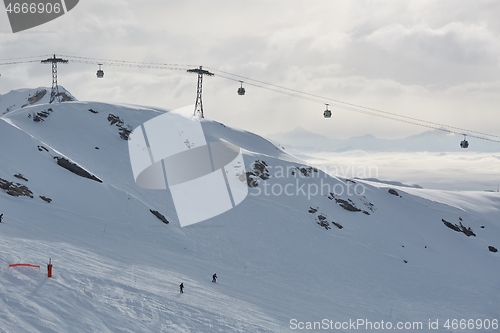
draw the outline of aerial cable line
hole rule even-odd
[[[455,134],[464,135],[464,133],[459,132],[450,130],[442,127],[437,127],[420,123],[417,123],[413,121],[395,118],[385,115],[378,114],[364,110],[361,110],[350,107],[343,105],[334,105],[335,107],[351,111],[365,114],[383,118],[397,121],[414,125],[424,127],[441,131]],[[500,140],[496,140],[485,137],[467,134],[467,136],[483,140],[500,143]]]
[[[47,55],[32,56],[20,57],[16,57],[10,58],[0,59],[0,62],[4,61],[13,60],[27,59],[32,58],[42,58],[47,57],[52,55],[53,54],[49,54]]]
[[[473,133],[489,137],[500,138],[500,136],[466,129],[402,115],[342,101],[310,93],[305,92],[266,82],[208,67],[204,67],[211,69],[215,75],[226,79],[243,83],[241,79],[244,79],[245,84],[290,96],[312,102],[323,104],[327,101],[334,102],[329,104],[337,108],[369,115],[401,122],[455,134]],[[165,69],[164,70],[185,70],[195,65],[170,64],[166,64],[146,62],[135,62],[131,61],[84,57],[66,55],[63,57],[72,58],[71,62],[112,66],[136,68]],[[18,61],[6,63],[0,63],[0,65],[7,65],[34,62],[39,62],[36,60],[30,61]],[[475,135],[467,134],[471,137],[496,142],[500,141]],[[9,60],[35,58],[35,56],[30,57],[11,58],[0,60],[1,61]],[[450,130],[451,128],[458,131]]]
[[[286,87],[257,80],[224,71],[218,70],[211,68],[211,71],[218,72],[237,77],[238,79],[232,78],[218,74],[214,74],[234,81],[239,81],[242,79],[253,81],[258,83],[292,92],[302,95],[304,95],[320,99],[316,102],[324,104],[324,100],[332,102],[339,103],[353,107],[360,108],[396,117],[398,117],[429,124],[439,126],[451,128],[458,130],[482,135],[491,137],[495,137],[500,138],[500,136],[466,129],[447,125],[435,122],[420,119],[408,116],[401,115],[373,108],[367,107],[330,98],[305,92],[299,90],[288,88]],[[269,88],[263,86],[253,85],[262,88],[267,89]],[[274,89],[268,89],[273,91],[279,91]],[[247,81],[245,81],[246,84],[251,84]],[[295,95],[289,95],[291,96],[298,97]],[[463,134],[462,132],[457,134]]]
[[[455,134],[463,135],[465,133],[450,130],[442,127],[433,126],[425,123],[429,123],[434,124],[433,122],[421,121],[423,123],[418,123],[419,119],[408,117],[405,119],[395,118],[391,113],[383,114],[372,112],[370,108],[358,109],[348,103],[343,103],[346,105],[340,104],[328,104],[337,108],[373,116],[392,120],[427,128]],[[324,99],[315,98],[316,95],[305,93],[302,96],[300,91],[292,89],[280,90],[276,88],[272,88],[250,82],[244,81],[248,85],[280,93],[289,96],[302,99],[307,101],[324,104]],[[469,137],[500,143],[500,140],[496,140],[492,139],[468,134]],[[462,129],[463,130],[469,133],[475,133],[493,137],[500,137],[498,136]],[[218,74],[215,75],[217,76],[234,81],[241,81],[236,79]],[[457,129],[452,126],[448,126],[440,124],[436,124],[442,126]],[[279,86],[268,84],[269,86],[279,87]],[[330,98],[326,100],[332,101]]]
[[[165,65],[158,64],[154,65],[152,62],[151,64],[145,63],[118,63],[110,61],[106,61],[104,60],[99,62],[95,61],[79,60],[70,60],[70,62],[97,65],[103,65],[119,67],[138,68],[160,69],[167,70],[177,70],[184,71],[188,69],[188,67],[183,68],[179,67],[169,67]]]
[[[157,66],[171,66],[190,67],[196,67],[197,65],[174,64],[167,64],[148,62],[138,62],[121,60],[111,59],[97,58],[83,57],[67,55],[63,55],[64,57],[78,59],[90,61],[88,63],[94,64],[97,62],[119,63],[128,64],[152,65]],[[90,62],[92,61],[97,61],[95,62]]]
[[[41,61],[39,60],[31,60],[29,61],[19,61],[4,63],[0,63],[0,65],[10,65],[15,64],[30,63],[34,63],[34,62],[38,63]]]

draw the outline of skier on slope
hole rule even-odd
[[[180,293],[183,293],[184,286],[182,282],[179,287],[180,289]]]
[[[212,282],[216,283],[217,276],[215,272],[212,277]]]
[[[0,214],[0,223],[1,223],[3,218],[3,214],[4,213]]]

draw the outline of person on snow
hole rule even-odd
[[[1,223],[3,218],[3,214],[4,213],[0,214],[0,223]]]
[[[183,293],[183,289],[184,289],[183,283],[181,283],[179,287],[180,287],[180,293]]]
[[[216,283],[217,276],[215,272],[212,277],[212,282]]]

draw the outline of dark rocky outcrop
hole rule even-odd
[[[15,174],[14,177],[21,179],[25,181],[28,181],[28,179],[21,174],[19,173],[17,174]]]
[[[111,114],[109,114],[107,119],[110,123],[112,125],[116,125],[118,128],[120,137],[125,140],[128,140],[131,133],[132,133],[132,129],[129,125],[125,125],[123,120],[119,117],[115,115]]]
[[[328,199],[333,200],[335,200],[338,205],[346,210],[354,212],[358,212],[362,210],[358,208],[357,208],[353,201],[351,199],[345,200],[338,197],[333,193],[329,193],[331,194],[328,197]],[[363,212],[368,215],[369,215],[369,213],[364,211]]]
[[[47,91],[46,89],[42,89],[44,90],[39,90],[32,96],[28,98],[28,101],[29,105],[33,104],[37,102],[43,98],[46,95]],[[25,106],[27,105],[23,105],[23,107]]]
[[[263,180],[266,180],[270,178],[269,172],[267,168],[267,163],[264,161],[262,161],[256,160],[252,165],[253,170],[255,175]]]
[[[331,229],[329,223],[324,215],[321,214],[317,216],[318,221],[317,222],[318,225],[324,228],[327,230]]]
[[[330,223],[328,221],[326,216],[322,214],[320,214],[316,216],[316,223],[321,227],[325,228],[325,230],[327,230],[331,229]],[[316,214],[317,213],[319,208],[317,208],[309,207],[311,208],[307,211],[312,214]],[[339,229],[343,229],[343,227],[341,224],[334,221],[331,221],[331,223]]]
[[[257,187],[258,186],[258,182],[256,178],[259,178],[252,172],[246,172],[246,176],[247,182],[248,187],[253,188]]]
[[[258,186],[259,180],[259,179],[264,180],[266,180],[270,178],[269,172],[267,168],[267,162],[263,161],[256,160],[253,164],[252,162],[251,169],[252,167],[253,171],[247,171],[246,173],[246,178],[247,184],[250,188],[254,188]]]
[[[53,199],[43,196],[39,196],[41,199],[48,203],[50,203],[52,200]]]
[[[60,98],[60,102],[63,102],[73,101],[77,100],[73,97],[69,95],[65,92],[61,92],[55,95],[55,96]]]
[[[467,236],[476,236],[472,229],[469,227],[465,227],[462,223],[462,221],[459,222],[459,225],[451,223],[452,222],[447,221],[444,219],[442,219],[442,222],[449,228],[455,231],[464,233]]]
[[[343,226],[341,224],[334,221],[330,222],[338,228],[341,229],[343,229]]]
[[[496,248],[492,246],[488,246],[489,251],[494,253],[498,252],[497,248]]]
[[[304,177],[310,177],[313,173],[317,173],[318,171],[318,169],[313,167],[295,167],[296,170]],[[295,170],[292,170],[291,174],[294,176],[296,174]]]
[[[37,122],[41,122],[50,115],[51,112],[53,112],[52,108],[47,108],[49,109],[45,110],[35,113],[32,114],[28,114],[28,118],[30,118],[34,121]]]
[[[398,192],[397,191],[393,189],[389,189],[388,192],[389,193],[396,196],[400,196]]]
[[[168,224],[169,224],[169,222],[165,217],[165,216],[158,212],[158,211],[150,209],[150,212],[163,222],[163,223]]]
[[[102,183],[102,180],[91,174],[79,166],[73,163],[72,163],[65,158],[59,157],[55,157],[56,160],[57,158],[57,164],[75,174],[82,177],[86,178]]]
[[[128,140],[131,133],[132,133],[132,129],[124,127],[119,129],[119,133],[120,137],[124,140]]]
[[[24,185],[18,183],[14,183],[1,178],[0,179],[0,189],[2,189],[6,191],[9,195],[17,197],[22,196],[27,196],[31,198],[33,198],[33,193]]]

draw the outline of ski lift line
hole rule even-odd
[[[471,130],[466,129],[434,122],[420,119],[412,117],[400,115],[376,109],[360,106],[353,104],[335,100],[331,100],[329,99],[327,100],[333,101],[337,103],[341,103],[347,105],[364,109],[389,115],[420,122],[438,126],[451,128],[459,131],[473,133],[481,135],[493,137],[500,138],[500,136]]]
[[[238,79],[231,78],[218,74],[217,75],[235,81],[240,81],[240,79],[248,80],[260,83],[266,85],[281,89],[294,92],[294,93],[301,94],[329,101],[343,104],[372,111],[390,115],[393,116],[412,120],[424,123],[451,128],[465,132],[468,132],[486,136],[500,138],[500,136],[481,132],[468,130],[463,128],[452,126],[407,116],[397,114],[377,109],[363,106],[334,99],[301,91],[294,89],[289,88],[253,79],[239,75],[207,67],[208,68],[215,72],[218,72],[237,77]],[[247,81],[245,81],[246,84],[251,84]]]
[[[167,64],[148,62],[139,62],[122,60],[110,59],[98,58],[82,57],[67,55],[62,55],[62,57],[63,57],[86,60],[91,61],[108,62],[120,63],[131,64],[153,65],[158,66],[172,66],[193,67],[197,67],[197,65],[174,64]],[[92,65],[96,63],[92,62]]]
[[[0,63],[0,65],[9,65],[18,64],[27,63],[31,63],[35,62],[38,63],[41,61],[39,60],[32,60],[28,61],[22,61],[12,62],[4,63]]]
[[[451,133],[459,134],[463,134],[463,132],[479,134],[484,136],[500,138],[500,136],[465,129],[433,122],[422,120],[416,118],[403,116],[370,108],[360,106],[353,104],[335,100],[313,94],[305,93],[296,90],[278,86],[279,85],[267,84],[270,86],[278,88],[284,88],[285,91],[245,81],[245,84],[261,88],[275,92],[317,103],[324,104],[324,100],[336,103],[342,103],[340,104],[331,104],[335,107],[347,110],[393,120],[415,125],[428,128],[440,130]],[[240,80],[216,73],[217,76],[234,81],[242,82]],[[471,137],[482,139],[495,142],[500,142],[500,141],[477,136],[468,135]],[[460,132],[443,129],[442,127],[450,128],[461,131]],[[363,111],[356,108],[356,107],[366,109]],[[261,81],[249,79],[256,82],[263,82]],[[403,119],[395,118],[396,117],[404,118]],[[430,125],[424,125],[423,123],[428,124]],[[243,78],[245,77],[237,76]]]
[[[370,110],[361,110],[349,105],[339,104],[329,104],[330,106],[346,110],[364,114],[386,119],[397,121],[409,124],[423,127],[431,129],[438,130],[449,133],[463,135],[463,132],[453,131],[445,128],[439,127],[434,126],[427,124],[418,123],[414,121],[396,118],[391,116],[369,111]],[[327,104],[322,100],[316,98],[304,96],[294,92],[291,92],[281,90],[264,86],[250,82],[245,82],[245,84],[249,85],[294,97],[313,102],[323,104]],[[479,136],[471,135],[470,134],[467,136],[479,139],[489,141],[496,142],[500,143],[500,140],[496,140]],[[241,81],[233,78],[218,74],[217,76],[228,79],[234,81],[240,82]],[[475,131],[463,130],[469,133],[473,133]],[[452,126],[441,125],[446,127],[453,128]],[[487,136],[497,136],[484,134]],[[292,91],[294,90],[288,89]],[[414,119],[418,121],[418,119]]]
[[[433,126],[427,125],[422,124],[410,121],[396,118],[385,115],[381,115],[376,113],[365,110],[361,110],[351,107],[344,105],[332,104],[328,104],[334,107],[351,111],[392,120],[433,129],[436,129],[451,133],[462,134],[457,132]],[[245,82],[246,84],[257,87],[287,95],[288,96],[299,98],[308,101],[317,103],[326,104],[321,100],[310,97],[303,96],[298,94],[267,87],[249,82]],[[218,76],[239,82],[239,80],[219,75]],[[491,141],[500,142],[495,140],[489,140]],[[488,141],[489,139],[484,138]]]
[[[149,65],[145,63],[144,64],[136,63],[138,64],[130,63],[131,64],[123,63],[116,63],[104,61],[100,62],[93,61],[79,60],[70,60],[70,62],[86,64],[97,65],[102,65],[119,67],[138,68],[160,69],[169,70],[176,70],[185,71],[187,67],[186,68],[174,67],[169,67],[161,65]]]
[[[500,136],[477,131],[468,130],[463,128],[448,125],[393,113],[337,100],[322,96],[313,94],[258,80],[216,69],[212,69],[213,71],[223,73],[234,77],[241,78],[262,84],[260,85],[251,84],[247,80],[245,84],[251,85],[272,91],[281,93],[281,91],[274,89],[270,89],[262,85],[265,85],[296,93],[288,96],[299,97],[305,100],[314,101],[323,104],[325,100],[346,105],[353,107],[360,108],[392,116],[437,126],[446,127],[464,132],[473,133],[485,136],[500,138]],[[77,59],[83,59],[80,61],[76,60],[72,60],[73,62],[77,62],[89,64],[100,64],[111,66],[131,67],[140,68],[159,69],[174,70],[184,70],[188,67],[192,67],[192,65],[171,64],[167,64],[140,62],[136,62],[120,60],[114,60],[98,58],[81,57],[77,56],[65,55],[65,57]],[[231,80],[241,82],[241,80],[232,78],[224,75],[218,74],[218,76]],[[313,97],[314,99],[308,99],[298,96],[303,95]],[[11,64],[16,64],[14,63],[7,63],[4,65]],[[27,61],[31,63],[36,61]],[[176,68],[181,66],[185,68]],[[28,59],[32,57],[24,57]],[[320,101],[315,99],[322,99]]]
[[[489,137],[500,138],[500,136],[476,131],[469,130],[462,128],[424,120],[412,117],[400,115],[393,113],[337,100],[322,96],[301,91],[235,74],[220,70],[204,67],[227,75],[217,74],[217,76],[234,81],[241,82],[241,79],[246,79],[245,84],[309,101],[317,103],[325,104],[325,100],[340,104],[331,104],[335,107],[347,110],[402,122],[428,128],[435,129],[451,133],[460,134],[464,132],[477,134]],[[173,70],[180,70],[184,71],[193,65],[168,64],[139,62],[82,57],[66,55],[63,57],[74,58],[70,61],[80,63],[135,68],[143,68]],[[30,61],[21,61],[5,63],[0,63],[0,65],[7,65],[23,63],[38,62],[38,60],[32,60]],[[496,142],[500,141],[468,134],[471,137]],[[452,131],[441,127],[451,128],[462,132]],[[34,57],[24,57],[22,58],[11,58],[14,59],[25,59]],[[248,82],[252,81],[257,83]]]
[[[440,127],[437,127],[429,125],[417,123],[412,121],[399,119],[384,115],[382,115],[371,112],[365,110],[361,110],[350,107],[343,105],[334,105],[332,106],[339,108],[351,111],[365,114],[369,115],[383,118],[397,121],[427,128],[441,131],[460,135],[464,135],[463,132],[459,132]],[[496,140],[484,137],[474,135],[466,134],[470,137],[483,140],[500,143],[500,140]]]
[[[324,104],[322,100],[315,98],[303,96],[299,94],[280,90],[272,88],[271,88],[261,85],[255,83],[249,82],[244,81],[245,84],[256,87],[283,94],[290,96],[313,102]],[[217,76],[230,80],[238,82],[242,82],[239,80],[229,77],[218,74],[214,75]]]
[[[34,58],[40,58],[49,57],[53,55],[51,54],[46,55],[34,56],[18,57],[10,58],[0,59],[0,62],[4,61],[15,60],[25,59]]]

